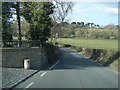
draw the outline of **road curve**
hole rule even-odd
[[[16,87],[14,88],[118,88],[118,74],[109,69],[94,62],[89,59],[85,58],[82,54],[79,54],[79,53],[69,49],[61,47],[60,50],[62,51],[63,55],[63,56],[59,62],[51,69],[53,70],[43,70],[33,76],[24,82],[20,84]]]

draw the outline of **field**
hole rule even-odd
[[[17,36],[13,36],[13,40],[18,40],[18,37]],[[24,37],[22,37],[22,40],[28,40]]]
[[[62,38],[58,39],[58,42],[62,44],[70,44],[70,45],[83,47],[95,49],[99,49],[114,50],[118,50],[118,40],[114,40],[104,39],[97,39],[83,38]],[[25,37],[22,37],[22,40],[26,40]],[[13,37],[15,41],[16,39],[17,41],[17,37]]]
[[[70,45],[83,47],[95,49],[99,49],[114,50],[118,50],[118,40],[114,40],[102,39],[95,39],[81,38],[62,38],[58,39],[58,42],[62,44],[70,44]]]

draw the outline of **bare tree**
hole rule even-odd
[[[64,22],[64,21],[69,13],[71,10],[72,12],[73,3],[71,2],[65,2],[58,0],[53,0],[53,3],[55,6],[54,12],[51,16],[54,22],[56,22],[60,24],[58,25],[56,23],[53,25],[58,28],[57,29],[56,33],[54,37],[54,45],[56,42],[58,37],[61,30],[62,22]],[[52,40],[52,39],[51,38],[51,40]],[[57,25],[57,26],[56,26],[56,25]]]

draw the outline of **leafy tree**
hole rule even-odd
[[[91,27],[95,26],[94,25],[94,23],[91,23]]]
[[[78,37],[84,37],[84,35],[86,31],[84,28],[76,28],[75,31],[75,36]]]
[[[105,26],[105,29],[110,30],[118,30],[118,27],[117,29],[116,25],[113,24],[109,24]]]
[[[10,2],[2,2],[2,30],[3,28],[2,33],[3,44],[5,45],[6,41],[12,41],[13,37],[12,39],[11,28],[11,23],[10,19],[12,18],[12,14],[11,10],[12,6],[14,3]]]
[[[22,14],[26,20],[30,23],[30,29],[27,34],[27,38],[30,40],[41,41],[41,43],[45,42],[50,37],[50,33],[52,25],[51,18],[50,19],[50,14],[54,13],[53,12],[54,7],[52,3],[50,2],[38,2],[40,3],[36,2],[26,2],[22,5],[24,5],[23,9],[23,13]]]
[[[89,27],[90,27],[91,23],[87,23],[86,26]]]
[[[84,22],[81,22],[81,27],[84,27]]]
[[[21,20],[21,35],[24,36],[26,36],[24,35],[28,32],[26,31],[29,31],[30,26],[29,23],[24,20]],[[15,21],[11,26],[12,30],[12,34],[15,36],[17,36],[18,35],[17,30],[17,21]]]
[[[61,31],[59,35],[59,37],[74,37],[74,32],[71,28],[63,27],[62,26]]]
[[[72,22],[71,24],[76,24],[76,22]]]
[[[97,24],[96,27],[99,28],[100,28],[100,25]]]

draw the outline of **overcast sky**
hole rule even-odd
[[[113,24],[118,25],[118,2],[74,2],[73,1],[74,5],[73,9],[72,14],[69,14],[68,18],[69,16],[68,20],[71,22],[75,21],[76,22],[86,22],[84,23],[90,22],[101,25]]]

